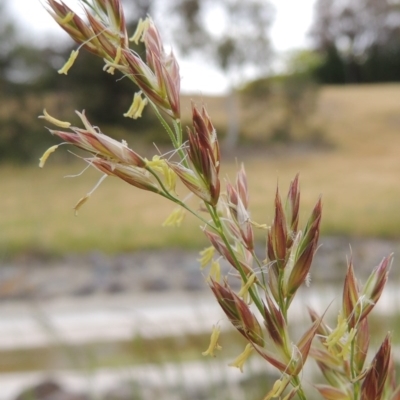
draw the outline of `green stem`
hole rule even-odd
[[[168,124],[162,116],[156,105],[151,101],[149,101],[155,112],[157,117],[164,128],[167,132],[174,147],[174,148],[178,149],[179,147],[177,139],[174,133]]]
[[[215,227],[202,217],[183,202],[179,199],[174,196],[169,192],[160,178],[155,171],[151,168],[147,166],[144,168],[155,177],[162,190],[162,191],[158,193],[163,196],[165,198],[173,202],[187,210],[189,212],[200,220],[206,225],[210,228],[216,231]]]
[[[300,380],[298,376],[294,376],[292,379],[292,383],[291,381],[293,387],[297,387],[299,388],[297,392],[297,396],[302,400],[307,400],[307,398],[305,394],[301,385]]]
[[[175,127],[175,134],[172,130],[161,114],[157,107],[154,103],[150,101],[150,105],[151,104],[155,112],[157,117],[168,134],[173,145],[173,146],[177,151],[179,155],[181,161],[185,167],[189,167],[188,163],[186,159],[186,155],[182,148],[182,129],[180,123],[173,119],[174,129]]]
[[[174,198],[171,198],[171,200],[175,202],[196,217],[211,229],[215,230],[215,227],[203,218],[188,206],[183,202],[178,199]]]
[[[189,169],[190,167],[188,162],[186,153],[183,150],[183,139],[182,126],[180,121],[174,119],[173,122],[174,127],[177,140],[178,147],[175,149],[177,150],[180,157],[181,162],[185,167]]]
[[[288,323],[287,318],[287,306],[285,300],[283,296],[283,289],[282,291],[283,285],[284,273],[280,268],[279,271],[278,281],[279,289],[278,291],[279,295],[279,306],[282,313],[284,319],[286,323]]]
[[[263,271],[263,266],[261,262],[256,255],[254,250],[251,251],[254,260],[256,261],[258,268],[259,266],[261,277],[262,277],[262,281],[263,287],[262,287],[264,291],[267,291],[267,283],[266,283]]]
[[[353,399],[356,400],[360,397],[359,396],[360,385],[359,381],[355,382],[354,381],[356,377],[356,372],[354,367],[355,347],[355,340],[353,339],[351,343],[350,358],[350,369],[351,377],[353,381]]]
[[[182,126],[180,120],[177,120],[173,119],[173,123],[177,140],[178,146],[181,147],[183,142]]]

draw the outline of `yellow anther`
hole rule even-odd
[[[204,269],[212,260],[215,253],[215,248],[212,246],[210,246],[200,251],[200,254],[201,258],[197,260],[201,263],[200,264],[201,269]]]
[[[205,356],[209,355],[213,357],[215,357],[214,352],[216,350],[220,350],[223,348],[218,344],[218,340],[220,335],[220,327],[218,326],[213,326],[213,328],[210,339],[210,343],[208,348],[206,351],[202,352],[202,355]]]
[[[233,362],[234,363],[229,364],[229,366],[235,367],[240,369],[241,372],[243,372],[244,363],[246,362],[250,355],[253,350],[253,346],[251,344],[247,344],[244,350]]]
[[[175,208],[172,212],[162,224],[163,227],[170,226],[179,227],[184,219],[186,212],[182,207],[177,207],[179,208]]]
[[[278,379],[274,384],[272,388],[268,393],[264,399],[265,400],[270,400],[270,399],[279,397],[283,392],[287,386],[289,382],[290,379],[286,376],[281,379]]]
[[[58,145],[54,145],[47,149],[40,159],[39,160],[39,167],[42,168],[50,155],[52,153],[60,146]]]
[[[147,98],[143,98],[141,97],[142,91],[135,93],[133,101],[129,109],[126,113],[122,114],[126,117],[129,117],[135,119],[140,118],[144,109],[144,108],[148,103],[148,102]]]
[[[170,192],[175,192],[177,177],[175,172],[170,168],[165,160],[161,158],[157,155],[154,155],[151,161],[146,159],[146,165],[155,171],[163,175],[166,187]]]
[[[69,58],[62,68],[58,70],[58,73],[67,75],[68,72],[70,68],[71,68],[79,53],[79,50],[73,50]]]
[[[219,262],[215,260],[214,259],[211,263],[210,271],[209,276],[213,278],[216,282],[220,281],[221,275],[221,271]]]
[[[82,206],[82,205],[86,203],[95,190],[99,187],[104,180],[105,179],[106,179],[108,175],[106,174],[104,174],[98,181],[91,191],[89,192],[77,202],[73,209],[75,210],[75,216],[77,216],[78,212],[78,211]]]
[[[168,190],[172,192],[175,192],[177,177],[175,172],[168,166],[166,162],[165,162],[163,166],[163,174],[165,179],[165,183],[167,187]]]
[[[146,165],[155,170],[158,172],[162,172],[162,166],[165,161],[164,159],[157,155],[154,155],[151,161],[146,159]]]
[[[144,35],[150,25],[150,19],[148,18],[147,17],[144,21],[141,17],[140,19],[135,32],[131,38],[129,40],[133,42],[137,45],[139,42],[139,40],[143,42]]]
[[[78,214],[78,211],[88,200],[90,196],[91,195],[87,194],[79,200],[73,208],[75,212],[75,216],[79,215]]]
[[[248,297],[248,292],[251,286],[253,285],[256,278],[256,275],[253,273],[249,278],[248,276],[247,282],[243,285],[242,286],[238,294],[238,295],[240,298],[241,296],[246,303],[249,296]]]
[[[122,51],[121,46],[118,46],[115,59],[114,58],[113,64],[118,64],[121,58]],[[108,69],[107,67],[107,63],[104,69],[107,68],[106,71],[106,72],[111,74],[112,75],[113,75],[115,71],[115,67],[113,66],[108,66]]]
[[[256,228],[260,229],[264,229],[264,230],[268,229],[268,225],[266,224],[260,224],[254,221],[250,220],[249,219],[250,224]]]
[[[44,119],[49,122],[56,126],[64,128],[69,128],[71,125],[71,123],[64,121],[59,120],[53,117],[47,113],[46,109],[43,110],[43,115],[42,115],[37,118]]]
[[[56,17],[57,22],[61,25],[65,25],[69,23],[73,18],[74,17],[74,13],[70,11],[70,12],[67,13],[64,18],[62,18]]]
[[[118,46],[115,59],[114,58],[114,63],[116,63],[116,64],[120,61],[122,52],[122,50],[121,46]]]

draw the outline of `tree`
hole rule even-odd
[[[51,70],[48,60],[49,49],[39,49],[27,42],[19,33],[17,22],[12,17],[8,10],[6,1],[0,0],[0,124],[0,162],[14,160],[29,161],[39,155],[34,151],[40,145],[52,143],[52,139],[48,137],[41,142],[39,132],[44,131],[39,121],[32,119],[32,115],[37,115],[41,112],[42,104],[37,92],[35,82],[45,69]]]
[[[15,22],[10,16],[6,7],[6,3],[4,1],[0,1],[0,77],[1,93],[4,94],[12,91],[13,82],[11,81],[13,68],[16,62],[14,55],[16,51],[20,46],[20,42],[17,34],[17,30]]]
[[[166,31],[171,35],[173,44],[185,56],[200,57],[212,63],[226,74],[230,82],[230,91],[227,104],[229,125],[226,144],[228,148],[235,146],[238,140],[239,132],[239,124],[236,100],[235,89],[247,73],[263,75],[268,70],[271,53],[268,31],[273,19],[273,10],[268,0],[173,0],[163,3],[152,0],[137,0],[126,2],[129,20],[134,21],[143,18],[148,14],[156,16],[162,11],[162,15],[168,15],[167,21],[162,21]]]
[[[400,80],[400,43],[398,39],[400,31],[400,3],[389,0],[319,0],[316,5],[315,18],[311,32],[317,50],[325,56],[325,62],[319,70],[319,76],[322,81],[330,83],[356,83],[365,82],[396,81]]]
[[[118,82],[119,75],[112,76],[102,71],[101,62],[91,55],[81,52],[74,66],[69,73],[68,79],[58,79],[57,69],[67,60],[72,48],[76,50],[76,45],[70,42],[58,43],[57,48],[42,48],[29,38],[21,39],[18,35],[18,29],[6,11],[6,0],[0,0],[0,98],[6,106],[0,114],[0,159],[17,158],[27,161],[39,155],[32,148],[41,148],[45,146],[40,140],[52,140],[46,135],[42,135],[42,126],[27,116],[39,114],[43,106],[42,96],[53,96],[52,106],[61,118],[70,118],[73,109],[72,104],[79,109],[85,107],[88,115],[108,132],[117,137],[130,131],[131,121],[122,117],[120,110],[129,108],[135,88]],[[269,54],[269,45],[267,32],[272,16],[271,9],[264,0],[251,0],[244,2],[237,0],[172,0],[168,2],[161,2],[154,0],[135,0],[126,2],[126,15],[130,33],[134,32],[139,19],[151,14],[157,19],[161,12],[169,15],[166,33],[170,33],[174,46],[184,54],[201,54],[230,76],[232,84],[230,102],[231,142],[235,144],[238,134],[238,124],[234,93],[235,78],[239,70],[247,69],[265,70]],[[147,137],[154,139],[152,128],[154,118],[149,107],[133,134],[145,133]],[[17,113],[6,111],[11,107],[16,110],[20,110],[18,119],[14,118]],[[217,26],[212,26],[208,20],[215,20]],[[263,68],[254,68],[258,65]]]
[[[248,83],[241,89],[242,116],[245,128],[244,134],[259,142],[277,142],[289,145],[325,146],[327,144],[322,131],[315,123],[314,117],[319,93],[319,88],[313,78],[314,70],[320,66],[321,59],[314,51],[306,50],[292,51],[287,58],[285,72],[278,75],[264,77]],[[268,121],[259,117],[267,108],[269,116]]]
[[[228,150],[237,144],[239,133],[238,115],[235,94],[235,88],[247,72],[263,74],[268,69],[271,52],[268,32],[273,16],[273,10],[268,1],[264,0],[171,0],[170,5],[170,12],[175,15],[176,23],[172,23],[174,41],[184,54],[199,55],[219,68],[228,76],[230,83],[230,91],[228,99],[228,119],[229,123],[226,144]]]
[[[139,19],[149,14],[157,18],[161,13],[169,15],[165,31],[170,34],[173,44],[183,55],[198,56],[205,58],[224,71],[230,78],[232,84],[228,104],[229,119],[230,124],[229,147],[233,146],[238,139],[239,127],[234,89],[238,80],[235,80],[242,71],[265,71],[268,66],[270,51],[268,31],[272,16],[272,9],[265,0],[251,0],[244,2],[237,0],[173,0],[163,3],[152,0],[136,0],[127,2],[126,17],[129,22],[129,31],[133,32]],[[69,88],[73,87],[74,104],[85,104],[89,115],[97,119],[99,124],[116,125],[121,101],[126,102],[127,94],[126,85],[115,83],[116,77],[105,76],[91,55],[80,55],[75,66],[70,70],[68,84]],[[62,50],[62,58],[66,59],[71,50],[70,46]],[[53,81],[53,88],[64,89],[63,85],[59,80]],[[207,21],[215,20],[218,26],[213,26]],[[85,91],[81,82],[85,82]],[[122,124],[127,125],[125,120]],[[89,96],[91,101],[87,101]]]

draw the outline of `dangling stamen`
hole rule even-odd
[[[78,211],[82,206],[84,204],[88,201],[89,198],[93,193],[100,185],[103,181],[108,175],[104,174],[99,180],[92,190],[79,200],[73,208],[75,211],[75,216],[79,215],[78,214]]]

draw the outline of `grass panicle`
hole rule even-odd
[[[311,322],[306,326],[299,327],[300,338],[293,337],[289,309],[300,287],[308,282],[308,277],[314,255],[317,249],[321,226],[322,204],[321,198],[317,198],[308,220],[301,224],[299,176],[294,177],[284,202],[277,188],[275,194],[273,219],[271,223],[259,223],[250,219],[249,187],[244,165],[237,172],[235,184],[227,182],[224,190],[220,179],[221,157],[217,133],[205,108],[191,107],[191,126],[187,128],[187,140],[183,141],[182,132],[179,66],[173,53],[166,53],[159,32],[150,17],[140,23],[131,41],[142,41],[147,52],[144,60],[130,47],[122,5],[119,0],[95,0],[91,3],[80,0],[87,16],[84,20],[65,5],[54,0],[48,0],[47,5],[50,13],[58,24],[78,43],[78,48],[66,65],[70,69],[81,47],[104,59],[106,72],[118,70],[139,88],[139,93],[127,115],[138,118],[147,102],[152,105],[170,138],[174,156],[167,159],[158,156],[149,161],[127,146],[126,142],[117,142],[92,126],[83,113],[78,113],[85,128],[78,128],[52,117],[46,111],[42,118],[55,125],[71,131],[49,130],[67,143],[89,153],[86,162],[106,175],[118,178],[135,187],[162,197],[198,218],[202,225],[206,237],[214,250],[201,252],[201,266],[218,265],[218,258],[223,257],[231,266],[230,276],[223,276],[210,269],[207,281],[216,299],[232,325],[247,341],[244,350],[231,365],[242,371],[248,358],[257,353],[279,371],[280,377],[265,398],[291,398],[308,399],[302,380],[304,366],[310,357],[315,359],[327,382],[315,386],[324,399],[374,400],[395,398],[397,389],[393,383],[394,365],[392,361],[390,335],[387,336],[371,361],[366,358],[369,346],[368,316],[379,299],[386,283],[392,256],[386,257],[372,273],[361,290],[350,262],[343,291],[343,304],[338,313],[337,326],[329,327],[315,311],[310,310]],[[253,226],[267,226],[265,260],[255,253]],[[176,180],[198,200],[195,207],[176,192]],[[203,354],[213,356],[218,349],[219,327],[215,326],[210,345]],[[40,166],[55,149],[53,146],[41,160]],[[240,281],[240,285],[231,285],[232,280]]]

